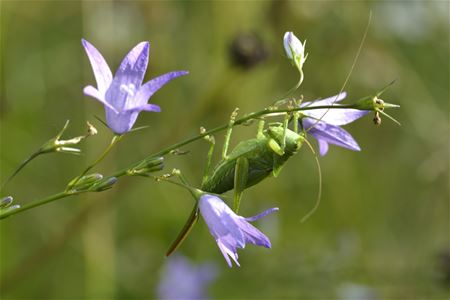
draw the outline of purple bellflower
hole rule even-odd
[[[303,116],[301,123],[304,129],[318,141],[320,155],[323,156],[328,152],[329,144],[332,144],[355,151],[359,151],[361,150],[358,144],[348,132],[340,127],[342,125],[348,124],[369,113],[371,111],[363,110],[338,108],[340,109],[322,109],[306,110],[302,112]],[[326,99],[302,103],[300,107],[307,107],[331,105],[339,106],[334,103],[342,100],[346,97],[346,93],[343,92],[338,95],[327,98]]]
[[[209,263],[205,263],[198,265],[194,264],[182,255],[176,255],[169,258],[168,259],[163,271],[160,282],[158,283],[157,290],[158,299],[163,300],[173,300],[177,299],[182,300],[187,300],[208,299],[207,292],[208,285],[210,285],[217,277],[217,269],[215,264]]]
[[[169,81],[177,77],[188,74],[188,71],[178,71],[167,73],[142,84],[148,63],[150,43],[146,42],[142,42],[135,46],[125,57],[122,61],[114,77],[113,77],[110,69],[105,60],[98,50],[83,38],[82,42],[91,64],[97,84],[97,89],[89,85],[84,88],[84,94],[95,98],[101,102],[105,107],[106,115],[106,122],[113,132],[117,134],[122,134],[131,130],[138,116],[141,111],[147,111],[160,112],[160,106],[153,104],[148,104],[148,99],[158,90]]]
[[[234,213],[219,197],[213,195],[203,194],[199,201],[199,209],[210,231],[229,266],[233,267],[229,256],[233,259],[237,266],[240,266],[238,259],[237,248],[245,248],[246,243],[250,243],[256,245],[271,248],[271,243],[267,236],[248,222],[257,220],[273,212],[278,210],[278,208],[272,208],[260,214],[253,217],[245,218]]]

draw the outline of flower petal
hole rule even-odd
[[[114,77],[122,78],[121,82],[133,83],[137,86],[140,86],[142,82],[147,68],[149,57],[149,52],[150,44],[147,42],[141,42],[132,49],[125,57],[122,61]]]
[[[338,126],[331,125],[321,121],[318,122],[309,118],[306,118],[302,120],[304,128],[314,137],[318,140],[322,140],[329,143],[355,151],[359,151],[361,150],[358,144],[348,132]],[[322,150],[326,153],[326,147]]]
[[[240,265],[238,261],[238,256],[236,252],[224,246],[221,242],[217,242],[218,246],[224,257],[227,263],[230,268],[233,266],[229,257],[231,257],[236,264],[236,265],[240,267]]]
[[[105,94],[112,80],[112,74],[110,69],[105,60],[98,50],[91,44],[87,40],[82,39],[83,48],[84,47],[90,61],[94,74],[97,83],[98,91],[103,95]]]
[[[264,217],[270,214],[279,210],[278,206],[267,210],[255,216],[251,217],[244,218],[246,219],[244,220],[248,221],[252,222]]]
[[[352,122],[364,116],[370,112],[368,111],[353,109],[345,109],[337,108],[335,109],[318,109],[304,112],[305,115],[309,116],[314,119],[322,121],[329,124],[338,126],[347,124]]]
[[[127,102],[134,100],[137,92],[140,88],[144,77],[148,62],[149,52],[149,42],[141,42],[130,51],[123,60],[118,70],[115,75],[109,88],[106,93],[105,100],[119,111],[121,111],[132,107],[133,106]]]
[[[318,139],[317,142],[318,140],[319,148],[319,152],[321,156],[327,155],[326,154],[328,151],[329,147],[328,142],[324,141],[326,140]]]
[[[324,99],[319,99],[309,102],[305,102],[300,105],[302,107],[315,106],[332,105],[343,100],[347,95],[346,91],[342,92],[337,95],[332,96]]]
[[[259,230],[255,227],[249,223],[243,218],[241,217],[239,224],[240,229],[244,232],[245,242],[260,246],[263,246],[267,248],[271,248],[271,244],[269,238]]]
[[[116,113],[118,113],[117,110],[104,100],[103,95],[96,89],[92,86],[88,85],[90,86],[86,86],[83,90],[84,94],[92,97],[96,99],[102,103],[104,105],[115,112]]]
[[[161,108],[157,105],[153,104],[144,104],[144,105],[136,107],[135,107],[131,109],[126,110],[126,111],[137,112],[145,111],[150,112],[161,112]]]
[[[190,72],[184,71],[175,71],[173,72],[167,73],[158,77],[154,78],[143,85],[139,90],[135,98],[135,103],[138,105],[142,105],[146,104],[148,100],[154,93],[171,80],[175,78],[181,76],[186,75]]]
[[[338,125],[336,126],[344,125],[350,123],[363,116],[369,113],[369,111],[354,109],[349,109],[337,108],[335,109],[319,109],[309,110],[303,111],[303,114],[332,125]],[[322,100],[318,100],[311,102],[306,102],[301,105],[301,107],[312,107],[319,106],[332,105],[339,106],[336,102],[343,100],[346,96],[346,91],[339,94]]]

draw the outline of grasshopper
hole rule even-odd
[[[237,113],[237,108],[232,114],[228,126],[222,151],[222,158],[210,173],[211,162],[215,144],[214,137],[208,137],[206,138],[211,144],[201,185],[201,190],[205,192],[216,194],[222,194],[234,188],[234,209],[237,213],[244,190],[258,183],[271,175],[277,177],[287,160],[299,150],[305,140],[305,132],[298,133],[298,114],[294,111],[294,131],[288,128],[289,121],[291,117],[290,114],[285,113],[285,118],[283,123],[278,122],[270,123],[265,130],[265,120],[259,120],[258,131],[256,137],[251,139],[240,142],[228,155],[227,153],[232,130]],[[165,255],[168,256],[175,251],[187,236],[199,218],[199,213],[198,204],[196,203],[191,214],[182,230]]]

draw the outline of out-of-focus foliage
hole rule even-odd
[[[229,269],[202,220],[179,251],[195,261],[215,260],[221,268],[219,278],[210,288],[212,298],[393,299],[437,299],[448,297],[449,256],[449,35],[449,3],[444,1],[414,2],[245,1],[241,2],[75,1],[1,1],[0,8],[1,78],[0,82],[1,154],[1,176],[3,181],[27,155],[57,133],[67,119],[72,120],[67,135],[74,136],[84,132],[85,120],[95,124],[100,133],[83,144],[84,156],[53,154],[36,159],[6,187],[2,196],[13,195],[16,203],[24,203],[59,191],[105,148],[112,134],[93,116],[103,116],[103,105],[82,95],[82,87],[95,82],[80,41],[83,37],[98,46],[114,71],[129,48],[145,39],[151,42],[149,69],[146,80],[171,70],[187,69],[190,75],[167,85],[152,97],[152,102],[162,106],[161,114],[141,114],[136,126],[151,125],[146,129],[126,136],[113,154],[96,169],[106,175],[166,146],[197,133],[200,126],[210,128],[226,123],[230,112],[238,105],[243,113],[258,110],[269,104],[295,84],[297,74],[285,57],[282,41],[284,31],[292,31],[307,44],[308,59],[304,66],[305,79],[300,92],[307,100],[334,95],[339,91],[350,68],[371,10],[373,19],[364,48],[347,86],[348,102],[373,93],[395,78],[396,82],[383,96],[388,102],[401,104],[401,109],[391,112],[404,125],[399,127],[385,119],[377,129],[369,116],[346,127],[363,148],[359,153],[332,146],[321,162],[324,180],[322,202],[316,213],[305,223],[300,223],[300,218],[313,207],[317,191],[318,177],[312,154],[305,148],[286,165],[278,179],[270,179],[246,191],[241,207],[241,215],[252,215],[269,207],[280,206],[279,214],[257,224],[271,239],[273,248],[248,247],[240,253],[241,268]],[[65,199],[1,221],[1,295],[3,299],[26,298],[153,298],[164,262],[164,253],[189,214],[193,202],[188,192],[171,185],[135,177],[122,179],[110,191]],[[184,156],[173,156],[166,160],[166,171],[176,166],[196,185],[200,183],[208,145],[201,141],[182,149],[190,152]],[[253,37],[264,47],[257,62],[239,68],[231,57],[230,49],[242,35]],[[232,136],[232,144],[254,135],[256,127],[236,127]],[[255,51],[252,44],[243,48]],[[221,142],[223,133],[215,137]]]

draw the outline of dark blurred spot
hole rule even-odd
[[[230,51],[230,57],[233,64],[239,67],[246,69],[250,69],[267,59],[269,55],[268,49],[258,35],[251,33],[241,34],[236,35],[231,44]]]
[[[438,270],[442,279],[442,280],[446,285],[450,285],[450,251],[445,251],[438,254],[437,259],[438,259],[437,264]]]

